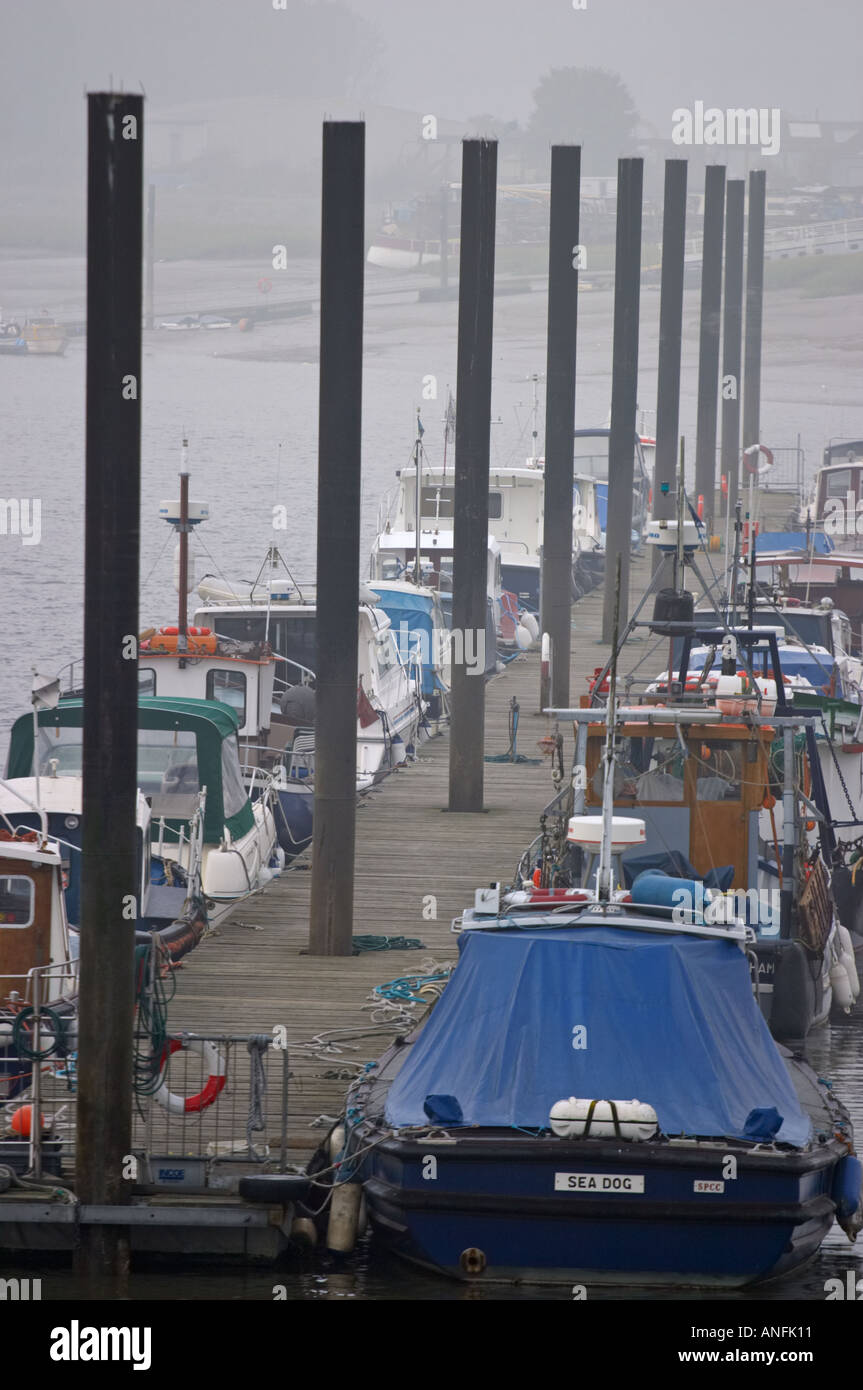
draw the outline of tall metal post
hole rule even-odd
[[[480,812],[483,808],[485,682],[484,660],[487,602],[488,499],[490,440],[497,141],[478,139],[463,142],[456,413],[453,592],[453,644],[449,781],[449,811]]]
[[[741,180],[729,180],[726,193],[725,274],[723,306],[721,444],[721,469],[727,483],[727,514],[734,517],[739,489],[741,407],[742,380],[741,376],[745,182]]]
[[[137,657],[139,559],[143,169],[143,97],[100,92],[88,95],[88,164],[86,438],[82,879],[78,1055],[76,1189],[83,1205],[118,1205],[118,1225],[82,1225],[76,1264],[94,1292],[121,1288],[129,1263],[128,1229],[122,1224],[122,1207],[130,1191],[123,1172],[131,1144],[134,942],[137,871],[136,833],[138,684]]]
[[[553,707],[569,707],[572,585],[572,529],[578,285],[578,263],[581,148],[577,146],[553,146],[551,153],[551,198],[550,209],[543,540],[541,572],[541,628],[551,639],[553,654],[550,699]]]
[[[745,302],[745,341],[743,399],[743,445],[745,449],[760,442],[760,400],[766,197],[766,171],[756,170],[749,174],[749,194]]]
[[[613,634],[619,555],[620,559],[620,622],[625,628],[628,618],[628,604],[636,427],[643,172],[643,160],[638,157],[618,160],[617,209],[611,418],[609,445],[609,471],[605,585],[603,612],[603,642],[611,642]]]
[[[716,452],[720,346],[723,238],[726,170],[724,166],[713,165],[706,168],[702,255],[695,485],[696,498],[703,498],[703,514],[708,533],[712,532],[714,521],[717,462]]]
[[[654,518],[667,520],[676,516],[675,476],[678,450],[679,414],[687,179],[687,161],[670,159],[665,161],[665,172],[657,394],[655,467],[654,471],[652,513]],[[654,572],[663,559],[660,550],[656,546],[653,559]]]
[[[315,780],[309,950],[318,955],[351,955],[352,946],[357,764],[358,632],[364,260],[364,176],[365,126],[363,122],[324,122],[323,149],[317,556],[317,628],[315,748]]]

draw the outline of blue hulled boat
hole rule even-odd
[[[753,996],[747,929],[740,923],[714,927],[695,921],[680,929],[660,895],[655,903],[576,901],[552,912],[510,906],[492,916],[464,915],[459,964],[431,1015],[410,1037],[395,1044],[354,1088],[348,1099],[348,1138],[340,1176],[345,1179],[354,1152],[377,1238],[410,1260],[458,1279],[738,1287],[782,1275],[814,1256],[836,1215],[855,1235],[861,1182],[846,1111],[803,1061],[775,1044]],[[649,883],[632,897],[651,898]]]

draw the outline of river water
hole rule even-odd
[[[198,576],[209,570],[236,580],[254,580],[269,543],[277,542],[298,580],[310,579],[315,567],[318,318],[313,314],[240,332],[147,332],[144,339],[143,376],[141,626],[171,621],[177,612],[172,580],[173,535],[156,514],[160,500],[177,496],[181,439],[188,437],[192,499],[210,503],[211,519],[195,538]],[[0,357],[0,435],[3,498],[38,502],[42,517],[40,542],[28,545],[22,535],[0,534],[0,574],[5,595],[0,670],[0,744],[4,754],[11,722],[26,708],[32,667],[51,675],[82,652],[85,346],[74,338],[62,358]],[[379,500],[412,453],[417,406],[421,406],[427,452],[433,463],[441,458],[446,389],[456,378],[456,304],[415,305],[405,296],[371,294],[366,307],[361,552],[365,562],[376,528]],[[863,436],[859,367],[863,345],[863,299],[803,300],[785,292],[766,298],[761,437],[774,448],[793,447],[799,434],[811,474],[827,438]],[[466,1290],[403,1269],[365,1243],[344,1263],[323,1255],[294,1259],[277,1272],[154,1270],[133,1275],[133,1298],[272,1299],[277,1284],[293,1299],[536,1299],[536,1290]],[[514,464],[531,453],[530,375],[545,372],[546,295],[539,291],[497,298],[495,316],[492,464]],[[42,309],[70,318],[84,313],[84,264],[80,258],[29,258],[0,254],[0,303],[6,318]],[[267,264],[202,262],[157,266],[157,315],[253,301]],[[595,291],[580,296],[577,426],[604,425],[610,404],[613,295]],[[809,1042],[809,1055],[821,1074],[830,1077],[863,1133],[863,1055],[859,1019],[822,1028]],[[863,1270],[863,1255],[835,1226],[816,1262],[797,1277],[756,1294],[724,1296],[730,1298],[823,1300],[825,1279]],[[694,458],[698,290],[686,291],[680,425]],[[646,289],[642,296],[639,405],[654,408],[659,295]],[[298,260],[276,281],[274,296],[315,299],[316,265]],[[68,1298],[76,1289],[68,1273],[46,1270],[44,1298]],[[369,268],[366,287],[372,292],[414,283]],[[283,506],[287,529],[273,530],[273,508]],[[628,1291],[596,1290],[596,1298],[629,1297]]]

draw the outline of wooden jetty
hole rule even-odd
[[[485,752],[492,756],[508,752],[511,701],[515,697],[520,709],[516,751],[539,762],[488,762],[485,766],[485,813],[465,814],[447,812],[449,742],[446,734],[420,745],[418,761],[393,773],[364,800],[358,813],[354,935],[419,937],[425,950],[376,950],[353,957],[325,958],[307,955],[310,874],[295,868],[246,905],[190,956],[177,977],[177,991],[168,1015],[171,1033],[270,1033],[280,1026],[286,1028],[290,1054],[289,1150],[299,1160],[321,1141],[322,1129],[314,1121],[341,1113],[352,1062],[373,1060],[400,1027],[350,1041],[349,1051],[311,1055],[291,1044],[305,1043],[331,1030],[371,1028],[371,992],[376,984],[422,971],[424,961],[453,962],[458,951],[450,920],[473,902],[475,889],[493,881],[509,881],[524,849],[537,834],[539,813],[555,794],[549,761],[536,746],[552,722],[539,713],[539,656],[532,652],[518,655],[486,688]],[[603,593],[600,587],[573,606],[572,700],[588,692],[588,679],[609,653],[599,642]],[[650,555],[633,564],[633,595],[641,594],[649,581]],[[630,665],[635,665],[646,646],[637,638],[626,646]],[[565,726],[565,768],[572,762],[573,733]],[[664,656],[652,663],[658,672]]]

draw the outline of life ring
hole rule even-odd
[[[772,467],[774,463],[774,456],[772,450],[761,444],[754,444],[743,451],[744,464],[748,472],[759,477],[764,476]],[[764,455],[764,462],[759,462],[759,455]],[[752,455],[752,461],[749,460]]]
[[[262,277],[258,280],[257,285],[258,291],[262,293],[267,293],[271,291],[272,287],[272,281],[266,277]]]
[[[196,1052],[203,1056],[208,1072],[207,1080],[201,1091],[195,1095],[185,1097],[174,1094],[169,1091],[164,1080],[155,1093],[155,1099],[172,1114],[200,1113],[214,1103],[226,1085],[226,1057],[215,1045],[206,1040],[190,1038],[171,1038],[162,1050],[161,1069],[165,1068],[169,1057],[179,1050],[186,1050]]]

